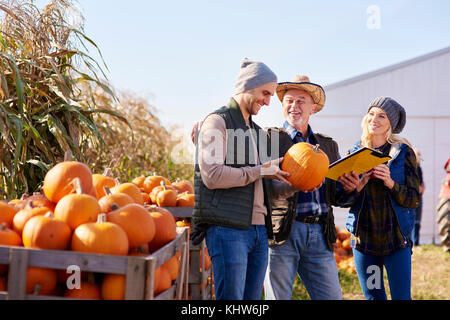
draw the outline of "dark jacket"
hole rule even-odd
[[[298,192],[290,198],[285,200],[273,200],[272,209],[272,222],[274,234],[274,239],[269,241],[269,245],[281,245],[288,239],[292,225],[296,217],[296,213],[298,197]],[[337,238],[332,205],[339,205],[342,193],[336,193],[336,181],[327,178],[325,181],[325,192],[328,209],[328,214],[324,223],[324,233],[326,237],[329,250],[333,252],[333,243],[335,243]],[[322,151],[327,154],[331,164],[339,159],[339,152],[337,143],[329,136],[317,133],[314,135]],[[268,129],[269,136],[273,135],[274,131],[277,131],[280,141],[280,156],[284,155],[294,143],[284,129],[275,128]]]

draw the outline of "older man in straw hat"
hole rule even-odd
[[[310,192],[299,192],[287,200],[277,200],[272,204],[274,240],[270,241],[269,258],[269,264],[264,285],[266,299],[291,300],[293,284],[296,274],[298,273],[311,298],[315,300],[323,300],[327,299],[340,300],[342,296],[334,254],[333,245],[337,238],[334,220],[332,205],[345,204],[343,201],[348,198],[340,184],[332,180],[326,179],[322,186]],[[321,149],[327,154],[331,163],[339,159],[338,145],[331,137],[314,132],[309,124],[310,117],[323,109],[326,99],[324,90],[320,85],[313,83],[305,76],[296,76],[292,82],[280,83],[276,90],[282,105],[285,122],[283,128],[269,128],[269,135],[278,132],[280,140],[280,154],[282,155],[294,144],[301,142],[306,142],[314,145],[319,144]],[[358,179],[353,176],[355,185]]]

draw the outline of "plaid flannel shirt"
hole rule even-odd
[[[298,192],[297,216],[320,216],[328,214],[328,207],[326,202],[325,193],[325,183],[322,187],[315,191],[306,193],[302,192]],[[306,140],[301,133],[293,127],[286,121],[283,126],[286,131],[291,138],[294,144],[302,142],[306,142],[316,146],[317,143],[314,134],[310,126],[308,126],[307,136]]]
[[[410,235],[402,235],[396,216],[387,192],[391,192],[392,198],[396,201],[405,204],[405,206],[412,206],[419,200],[420,196],[418,192],[419,180],[416,158],[414,152],[411,148],[407,148],[405,158],[405,185],[400,185],[395,183],[393,190],[389,191],[381,180],[377,179],[370,179],[365,188],[365,201],[359,217],[358,238],[356,249],[365,254],[376,255],[388,255],[401,248],[411,246]],[[389,142],[377,150],[388,156],[391,146]]]

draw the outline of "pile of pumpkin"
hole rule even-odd
[[[158,250],[176,238],[176,220],[168,210],[157,206],[145,205],[140,187],[134,183],[118,183],[107,175],[93,174],[87,165],[76,161],[63,161],[52,168],[45,177],[41,193],[7,202],[0,202],[0,246],[23,246],[29,248],[55,250],[70,250],[80,252],[114,255],[133,255],[146,256]],[[66,290],[65,286],[67,275],[65,271],[33,267],[29,267],[27,274],[27,294],[62,295],[69,298],[118,300],[124,299],[126,282],[125,275],[105,274],[85,277],[80,289]],[[177,279],[181,252],[156,269],[154,277],[154,292],[155,296],[171,287],[173,281]],[[6,291],[8,266],[0,265],[0,291]],[[156,202],[163,206],[166,194],[157,194]],[[156,175],[147,180],[157,179]]]
[[[350,243],[351,233],[344,229],[340,230],[336,225],[336,229],[338,238],[334,246],[334,256],[337,264],[338,270],[342,270],[347,272],[351,274],[356,274],[356,271],[354,263],[353,252]]]
[[[139,188],[142,199],[142,201],[137,193],[136,197],[146,205],[156,205],[160,207],[194,207],[195,198],[194,191],[191,183],[187,180],[181,180],[177,179],[176,181],[172,182],[165,177],[154,174],[154,175],[145,177],[145,176],[138,177],[132,180],[131,183]],[[108,182],[112,187],[116,186],[113,183],[114,179]]]

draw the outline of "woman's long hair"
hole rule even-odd
[[[363,147],[373,148],[372,141],[372,136],[369,132],[368,127],[368,122],[369,114],[366,114],[363,119],[361,125],[362,128],[361,145]],[[386,139],[388,143],[392,145],[392,144],[401,143],[405,144],[412,148],[411,144],[408,140],[397,135],[392,133],[392,129],[391,126],[386,134]]]

